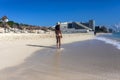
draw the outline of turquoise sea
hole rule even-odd
[[[106,42],[106,43],[114,45],[117,49],[120,49],[120,32],[116,32],[118,33],[110,33],[97,36],[96,39],[99,40]]]

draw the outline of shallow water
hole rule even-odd
[[[120,33],[108,33],[110,34],[105,34],[97,36],[95,39],[103,41],[114,46],[118,49],[120,50]]]
[[[11,67],[4,69],[0,71],[0,80],[120,80],[120,54],[118,49],[117,49],[113,46],[105,43],[101,41],[95,40],[88,40],[90,41],[78,42],[66,45],[62,45],[63,50],[60,50],[53,47],[44,47],[47,48],[41,51],[38,51],[34,54],[30,56],[32,57],[27,58],[23,64],[13,67]],[[43,47],[45,46],[41,46],[39,47]]]

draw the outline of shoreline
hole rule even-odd
[[[72,80],[77,79],[77,80],[81,79],[86,80],[93,80],[100,79],[107,80],[105,79],[114,80],[119,80],[120,78],[119,73],[120,75],[120,62],[119,64],[120,59],[119,50],[118,50],[113,46],[109,45],[111,44],[106,44],[102,41],[96,40],[92,39],[94,40],[90,40],[75,42],[68,44],[63,45],[64,50],[63,51],[49,48],[45,48],[36,52],[25,59],[25,62],[19,65],[13,67],[9,67],[0,71],[0,78],[3,80],[15,79],[26,80],[35,80],[33,79],[40,80]]]
[[[53,34],[0,34],[0,46],[1,44],[0,49],[1,50],[0,57],[0,70],[5,68],[15,66],[20,64],[24,62],[24,60],[34,53],[35,52],[39,50],[41,50],[45,47],[37,47],[27,46],[29,45],[44,46],[54,46],[56,49],[56,42],[55,35]],[[68,44],[74,42],[87,40],[95,38],[93,37],[95,36],[91,33],[79,33],[75,34],[63,34],[62,44]]]

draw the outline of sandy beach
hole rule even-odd
[[[88,34],[82,33],[80,34],[65,34],[63,35],[62,44],[62,48],[63,50],[56,49],[54,35],[48,37],[48,34],[41,35],[26,34],[28,35],[22,34],[24,35],[18,34],[13,34],[11,38],[9,38],[9,40],[6,38],[1,39],[0,45],[2,45],[0,48],[2,53],[0,53],[0,79],[3,80],[119,80],[120,78],[120,55],[119,50],[115,47],[109,44],[106,44],[105,42],[94,39],[94,37],[92,33]],[[10,34],[6,34],[3,36],[11,36]],[[22,36],[18,38],[15,37],[19,36]],[[32,36],[32,37],[29,36],[33,35]]]
[[[0,34],[0,46],[1,44],[0,49],[0,69],[2,69],[8,67],[14,66],[20,64],[24,62],[24,58],[25,59],[38,50],[40,50],[46,47],[31,47],[34,46],[46,46],[50,47],[54,45],[54,48],[56,48],[56,42],[55,35],[53,33],[49,34],[20,34],[6,33],[4,34]],[[83,40],[92,39],[93,37],[93,35],[91,34],[86,34],[82,33],[84,34],[64,34],[63,36],[64,38],[62,40],[62,44],[65,44],[74,42]]]
[[[64,35],[64,39],[63,43],[64,43],[62,46],[63,50],[56,49],[55,46],[55,39],[51,37],[49,38],[35,39],[29,40],[23,39],[25,40],[19,40],[17,37],[17,40],[5,41],[7,42],[3,41],[4,45],[1,49],[4,53],[0,59],[1,59],[1,66],[3,65],[5,66],[1,67],[0,74],[0,79],[3,80],[119,80],[120,78],[120,55],[119,50],[115,47],[109,44],[106,44],[105,42],[94,39],[93,40],[94,36],[90,34],[71,34],[67,35]],[[8,48],[7,51],[3,49]],[[76,36],[77,38],[79,40],[76,40]],[[9,42],[13,41],[12,42],[12,43]]]

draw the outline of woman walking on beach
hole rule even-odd
[[[59,50],[61,46],[61,44],[62,33],[60,29],[60,24],[57,24],[55,27],[56,40],[56,45]]]

